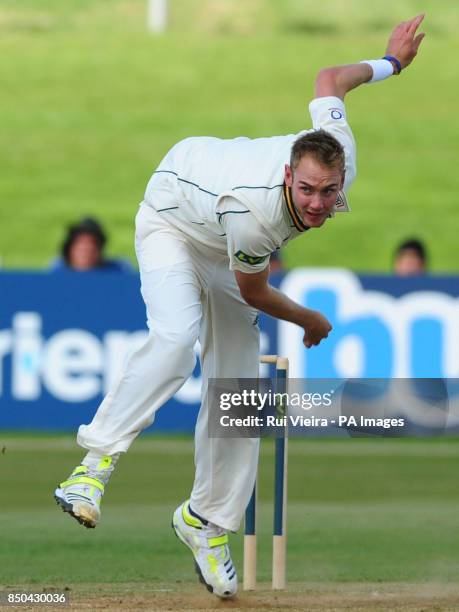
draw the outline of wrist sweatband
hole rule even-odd
[[[359,62],[368,64],[371,68],[373,73],[372,78],[366,83],[371,83],[383,80],[388,78],[394,74],[394,67],[392,63],[389,59],[379,59],[377,60],[366,60]]]
[[[394,69],[394,74],[398,75],[401,73],[402,69],[401,63],[395,56],[389,55],[385,55],[382,59],[390,61],[394,66],[395,63],[396,69]]]

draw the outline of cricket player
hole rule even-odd
[[[190,497],[173,513],[173,528],[179,539],[191,550],[200,580],[221,599],[233,596],[237,590],[237,577],[228,546],[228,532],[237,530],[249,500],[256,476],[259,440],[250,438],[208,438],[207,426],[210,407],[207,392],[209,378],[257,378],[259,350],[258,310],[303,327],[305,348],[318,345],[331,332],[331,325],[321,314],[298,305],[269,285],[269,255],[290,241],[321,227],[335,213],[348,209],[345,193],[355,178],[355,145],[343,101],[347,92],[363,84],[376,82],[399,74],[413,61],[424,35],[416,33],[424,15],[399,24],[390,37],[384,58],[322,69],[316,78],[315,97],[309,107],[313,129],[290,135],[259,139],[237,138],[228,140],[206,137],[187,138],[172,148],[152,175],[136,218],[136,249],[140,270],[142,295],[146,305],[149,335],[144,345],[130,356],[115,384],[101,404],[91,424],[79,427],[78,443],[88,451],[80,464],[54,492],[58,504],[86,527],[94,527],[99,520],[101,497],[121,453],[126,452],[138,433],[153,422],[155,412],[185,383],[195,367],[194,345],[201,340],[202,401],[195,432],[195,478]]]

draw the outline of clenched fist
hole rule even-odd
[[[308,348],[319,344],[323,339],[327,337],[332,328],[331,324],[329,322],[323,315],[316,311],[308,310],[305,316],[305,320],[302,326],[304,330],[303,344]]]

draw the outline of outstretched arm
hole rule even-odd
[[[373,68],[367,63],[352,64],[327,68],[320,71],[317,77],[315,85],[315,97],[335,96],[344,100],[345,95],[351,90],[373,79]],[[413,60],[425,35],[425,33],[415,34],[424,17],[424,13],[410,20],[399,24],[393,31],[389,39],[386,51],[386,55],[397,59],[402,69],[406,68]],[[391,62],[393,66],[393,74],[398,72],[397,62]]]

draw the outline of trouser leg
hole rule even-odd
[[[226,529],[233,531],[237,530],[251,495],[256,477],[259,445],[259,438],[208,438],[208,411],[217,408],[210,405],[207,388],[209,378],[258,378],[259,332],[256,322],[257,312],[243,301],[232,272],[227,269],[227,261],[223,260],[218,268],[218,272],[206,295],[203,305],[203,322],[201,330],[203,390],[202,402],[195,433],[195,459],[196,469],[195,480],[191,496],[191,507],[204,518]]]
[[[191,374],[195,365],[194,345],[198,337],[201,318],[201,285],[186,242],[167,230],[158,230],[151,233],[138,242],[138,254],[141,276],[141,290],[147,309],[149,332],[147,341],[128,358],[120,375],[112,388],[101,404],[91,424],[81,426],[78,433],[78,443],[85,448],[103,454],[112,454],[126,451],[139,432],[153,422],[155,412],[178,390]]]

